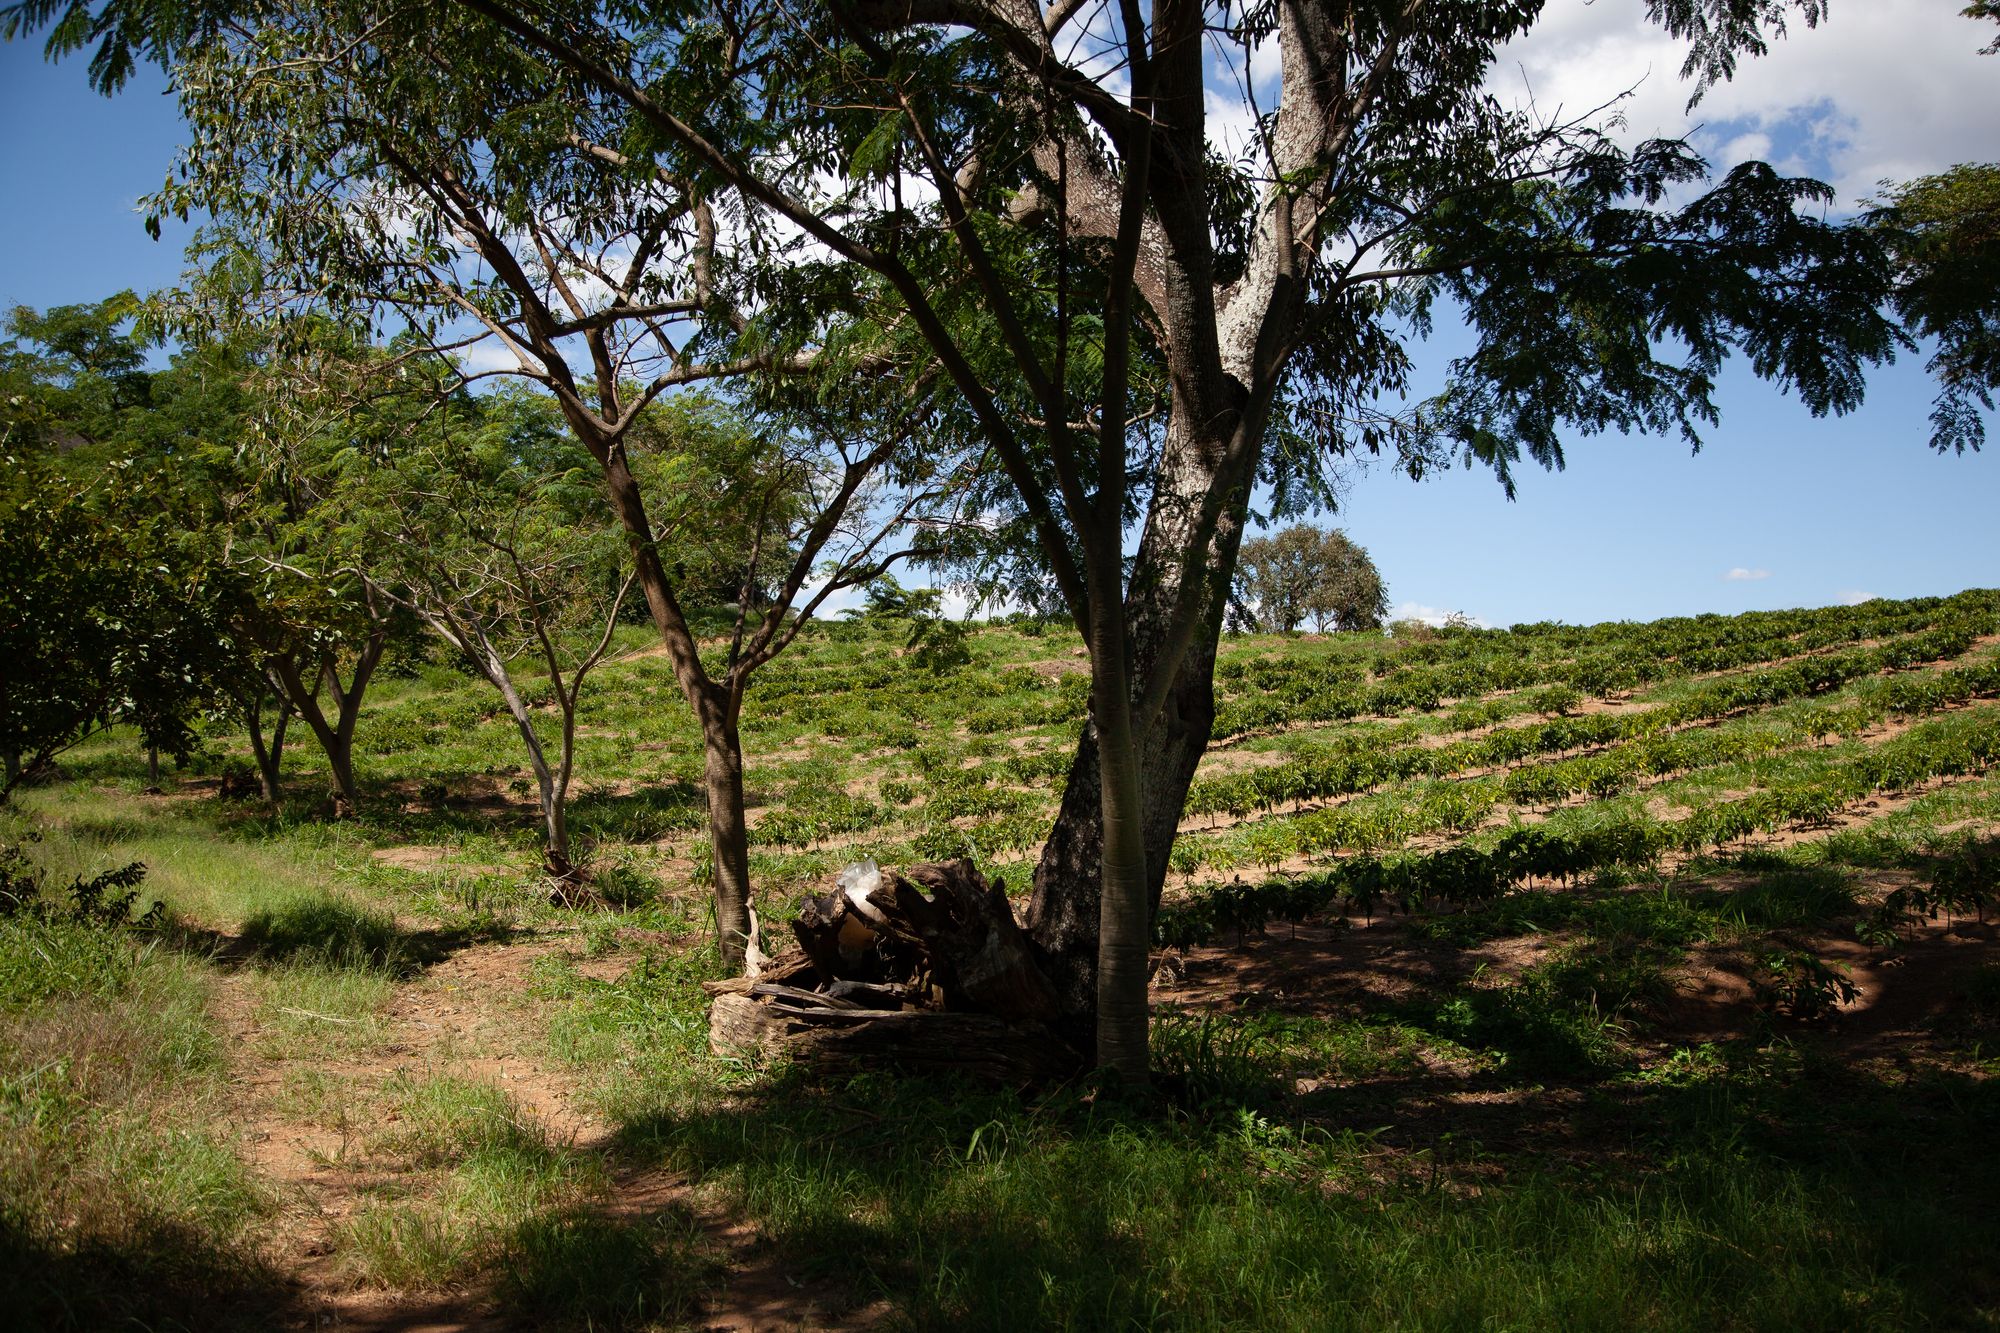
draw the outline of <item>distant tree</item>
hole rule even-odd
[[[200,535],[181,532],[145,481],[115,474],[101,486],[78,488],[44,463],[15,458],[0,510],[0,672],[0,800],[70,746],[114,722],[133,723],[150,751],[184,759],[197,744],[196,722],[218,699],[237,652],[230,628],[241,582]]]
[[[1389,606],[1385,583],[1364,549],[1352,542],[1339,530],[1320,530],[1300,523],[1271,536],[1245,541],[1240,553],[1236,595],[1239,604],[1255,604],[1257,622],[1268,632],[1291,632],[1310,617],[1317,631],[1380,628]]]
[[[145,436],[162,375],[145,369],[145,342],[133,326],[139,303],[127,292],[106,300],[39,311],[19,306],[5,319],[8,338],[0,347],[0,444],[7,466],[0,486],[0,751],[5,777],[0,797],[70,746],[114,722],[136,725],[155,770],[160,752],[184,759],[194,747],[199,718],[222,702],[243,648],[233,626],[250,595],[248,583],[228,564],[226,544],[209,525],[189,518],[191,489],[183,477],[147,465]]]
[[[1346,631],[1380,629],[1390,605],[1386,585],[1366,550],[1351,541],[1339,529],[1324,533],[1321,540],[1322,577],[1308,596],[1307,607],[1319,632],[1335,629]]]
[[[935,588],[906,588],[892,575],[885,573],[865,590],[865,607],[846,614],[891,627],[905,635],[904,652],[907,660],[920,667],[941,672],[971,662],[972,655],[967,641],[971,633],[966,621],[949,618],[943,611],[943,594]]]

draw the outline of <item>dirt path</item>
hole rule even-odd
[[[564,939],[472,944],[397,986],[373,1036],[340,1053],[287,1055],[269,1023],[274,1000],[253,970],[238,968],[220,972],[213,1009],[230,1052],[236,1125],[246,1157],[279,1202],[267,1249],[299,1293],[293,1327],[413,1333],[496,1333],[533,1326],[483,1291],[405,1292],[361,1285],[347,1269],[338,1242],[342,1228],[369,1199],[401,1187],[400,1173],[367,1161],[361,1144],[379,1125],[384,1090],[397,1076],[446,1074],[499,1086],[561,1145],[603,1156],[611,1184],[593,1205],[601,1218],[636,1224],[669,1212],[696,1219],[705,1250],[725,1273],[691,1327],[747,1333],[797,1329],[860,1329],[878,1324],[887,1310],[872,1306],[836,1318],[841,1295],[791,1278],[782,1255],[750,1224],[713,1206],[685,1176],[618,1157],[611,1127],[590,1109],[574,1076],[547,1053],[542,1022],[527,998],[535,961],[563,951]],[[328,1119],[300,1111],[300,1081],[344,1089],[361,1114]],[[609,979],[622,964],[582,963],[582,970]],[[316,1014],[321,1022],[352,1025],[354,1020]]]

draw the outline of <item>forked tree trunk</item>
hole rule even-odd
[[[334,789],[334,812],[337,819],[351,816],[359,807],[359,794],[352,761],[353,738],[366,688],[387,643],[387,629],[376,629],[363,643],[347,685],[343,687],[331,653],[317,661],[312,685],[308,687],[294,657],[279,658],[275,669],[294,708],[312,731],[327,758]],[[318,699],[322,685],[330,690],[337,710],[330,721]]]
[[[1036,869],[1027,927],[1059,996],[1067,1035],[1087,1050],[1096,1044],[1099,950],[1105,834],[1099,736],[1094,712],[1079,741],[1057,817]],[[1187,791],[1209,740],[1215,718],[1212,672],[1249,493],[1241,485],[1195,574],[1206,582],[1201,616],[1159,717],[1149,726],[1135,725],[1133,740],[1145,861],[1145,895],[1148,926],[1158,907]],[[1171,430],[1161,480],[1135,562],[1125,606],[1132,682],[1142,682],[1156,670],[1169,646],[1164,641],[1179,586],[1175,561],[1192,528],[1192,509],[1215,475],[1178,421]]]
[[[282,810],[281,763],[286,732],[294,707],[282,691],[276,696],[277,712],[269,737],[265,735],[262,725],[264,695],[262,689],[255,689],[242,696],[246,728],[259,775],[260,786],[266,803],[274,813]]]

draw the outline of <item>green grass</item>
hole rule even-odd
[[[505,1271],[521,1244],[553,1245],[564,1228],[583,1225],[588,1199],[605,1184],[600,1163],[551,1138],[547,1128],[497,1086],[451,1075],[403,1076],[391,1081],[389,1111],[393,1126],[369,1139],[362,1151],[374,1166],[392,1166],[427,1184],[424,1190],[378,1198],[363,1206],[339,1231],[343,1263],[358,1280],[394,1288],[434,1288],[469,1279],[485,1271]]]
[[[744,1111],[679,1111],[635,1122],[630,1132],[672,1161],[720,1180],[807,1267],[888,1292],[914,1327],[1442,1328],[1515,1327],[1710,1329],[1911,1326],[1991,1300],[1979,1258],[1997,1238],[1970,1182],[1948,1186],[1945,1162],[1914,1174],[1855,1158],[1803,1163],[1761,1150],[1682,1150],[1627,1178],[1517,1160],[1501,1174],[1448,1140],[1390,1153],[1375,1136],[1336,1132],[1248,1109],[1186,1121],[1062,1103],[979,1097],[962,1089],[872,1083],[820,1090],[777,1082]],[[1728,1144],[1741,1122],[1728,1108],[1683,1130],[1687,1142]],[[1976,1118],[1963,1114],[1937,1142],[1969,1150],[1978,1138]]]
[[[275,1302],[278,1280],[255,1250],[252,1228],[268,1206],[264,1194],[238,1157],[220,1118],[223,1100],[220,1044],[206,1012],[208,981],[201,963],[112,927],[18,915],[0,920],[0,1305],[25,1327],[90,1329],[124,1324],[190,1326],[244,1323],[258,1302]]]

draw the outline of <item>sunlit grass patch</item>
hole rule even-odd
[[[107,863],[142,862],[147,868],[143,901],[163,901],[178,916],[225,929],[285,898],[321,890],[336,874],[336,858],[325,836],[305,829],[269,840],[240,838],[181,803],[141,802],[128,795],[73,784],[23,793],[15,799],[20,809],[0,819],[8,837],[31,825],[43,834],[37,857],[54,878],[86,873]]]
[[[314,1060],[356,1054],[382,1042],[388,1029],[383,1014],[395,990],[392,978],[376,967],[328,966],[308,961],[267,968],[254,979],[258,1052],[271,1059]]]
[[[0,922],[0,1306],[25,1327],[107,1327],[130,1320],[147,1325],[201,1317],[221,1325],[228,1295],[267,1288],[275,1282],[255,1254],[249,1229],[267,1205],[224,1128],[220,1045],[207,1013],[208,980],[200,963],[114,927],[21,915]]]

